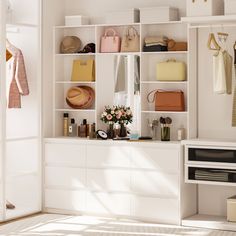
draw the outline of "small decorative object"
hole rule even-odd
[[[161,127],[161,141],[170,141],[170,126],[172,123],[172,119],[170,117],[166,117],[166,118],[161,117],[160,119]]]
[[[108,127],[107,134],[109,139],[111,139],[115,138],[115,136],[114,123],[112,122],[110,122]]]
[[[151,136],[153,140],[157,140],[158,138],[158,127],[159,121],[157,120],[153,120],[153,121],[148,123],[150,128],[151,134]]]
[[[177,137],[178,141],[184,140],[185,138],[185,129],[183,128],[179,128],[177,132]]]
[[[68,127],[68,136],[71,137],[76,137],[77,135],[77,126],[75,122],[75,118],[74,120],[72,117],[70,125]]]
[[[103,140],[107,140],[108,137],[106,132],[102,130],[98,130],[97,132],[97,136],[98,138]]]

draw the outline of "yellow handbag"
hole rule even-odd
[[[78,59],[80,60],[75,60],[73,61],[73,65],[71,81],[95,81],[95,61],[92,59],[86,60],[82,60]]]
[[[157,63],[156,79],[159,81],[185,81],[186,79],[186,65],[185,63],[180,61],[176,61],[175,59],[171,59],[164,62]]]

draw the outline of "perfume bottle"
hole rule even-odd
[[[88,132],[88,128],[87,121],[85,118],[80,126],[79,125],[78,132],[78,136],[81,137],[87,137]]]
[[[63,120],[63,134],[64,136],[68,136],[68,128],[69,118],[69,114],[68,113],[64,113]]]
[[[75,119],[71,119],[71,122],[69,126],[68,127],[68,133],[69,137],[76,137],[77,135],[77,125],[75,123]]]

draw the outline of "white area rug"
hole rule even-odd
[[[146,236],[185,236],[236,236],[236,232],[215,231],[204,229],[197,229],[174,226],[141,223],[139,222],[127,220],[120,220],[104,218],[99,218],[80,216],[70,216],[50,214],[44,214],[24,219],[0,226],[0,236],[10,235],[11,236],[62,236],[66,235],[73,236],[77,235],[82,236]]]

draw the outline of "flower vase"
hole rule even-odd
[[[108,127],[107,134],[109,139],[111,139],[115,138],[114,123],[110,123]]]
[[[127,135],[127,130],[124,123],[121,123],[120,126],[120,132],[119,137],[126,137]]]

